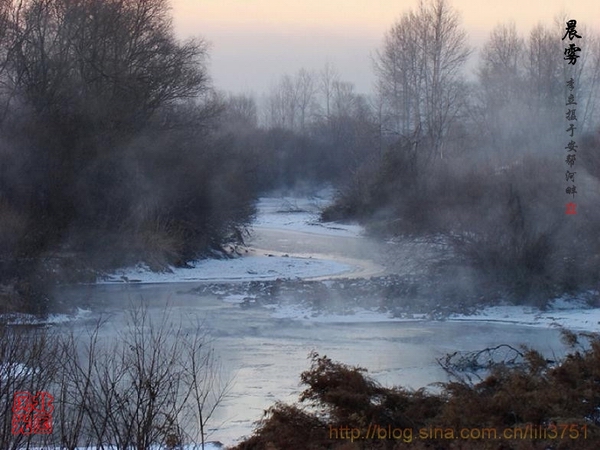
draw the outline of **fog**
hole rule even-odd
[[[93,429],[91,411],[80,405],[69,411],[64,395],[58,403],[84,423],[89,436],[79,430],[48,445],[172,446],[205,441],[209,418],[242,423],[240,427],[211,425],[218,437],[233,443],[276,400],[292,401],[308,352],[328,353],[343,365],[313,355],[311,370],[301,376],[309,398],[330,406],[330,420],[349,420],[319,386],[323,370],[356,380],[370,395],[384,396],[378,382],[427,389],[453,397],[453,385],[435,388],[428,384],[456,378],[467,391],[490,372],[508,383],[515,379],[505,366],[532,377],[549,377],[566,351],[554,326],[598,331],[600,200],[600,35],[581,1],[572,17],[559,8],[534,24],[531,10],[523,9],[523,17],[488,14],[477,19],[473,6],[447,0],[428,0],[398,9],[394,19],[378,10],[365,15],[363,28],[347,31],[362,16],[356,2],[348,2],[346,18],[329,5],[323,18],[305,6],[292,13],[280,5],[264,16],[255,8],[268,2],[193,5],[165,0],[32,0],[0,2],[0,315],[7,337],[0,367],[35,367],[17,380],[23,386],[90,386],[119,378],[110,369],[129,374],[114,390],[132,381],[150,414],[125,430],[110,407],[104,411],[116,434]],[[178,321],[197,316],[217,355],[224,365],[223,379],[239,379],[232,398],[220,397],[209,407],[197,389],[194,433],[176,421],[186,408],[177,387],[165,394],[167,413],[154,404],[155,391],[134,380],[145,370],[143,333],[118,351],[121,361],[102,360],[109,346],[100,346],[94,379],[77,358],[59,364],[57,348],[67,356],[75,341],[61,341],[72,325],[79,332],[102,317],[112,331],[102,335],[110,341],[126,326],[125,307],[129,300],[140,301],[159,322],[166,304],[173,306]],[[505,343],[521,356],[518,364],[492,360],[473,380],[435,359],[453,352],[487,350]],[[197,387],[196,355],[182,360],[177,385]],[[10,434],[8,418],[0,428],[0,447],[42,442]],[[271,414],[325,425],[317,418],[279,405]],[[343,363],[373,368],[376,383],[367,380]],[[562,338],[582,352],[597,350],[567,333]],[[8,411],[13,394],[9,383],[0,392],[0,404]],[[546,413],[529,417],[525,412],[514,423],[555,420]],[[162,356],[174,329],[166,328],[157,353]],[[38,337],[40,352],[16,355]],[[520,348],[521,342],[539,348],[540,354]],[[231,8],[245,11],[246,17],[232,17]],[[16,332],[25,323],[41,327]],[[254,398],[245,404],[242,397],[252,390]],[[133,331],[153,330],[144,322]],[[69,372],[80,373],[83,378],[69,379]]]
[[[267,0],[203,2],[188,0],[174,0],[173,14],[176,31],[180,37],[203,36],[211,42],[211,70],[218,88],[236,93],[253,92],[257,97],[269,91],[271,84],[283,73],[292,73],[300,69],[319,70],[328,61],[334,63],[350,82],[356,86],[357,93],[367,94],[371,92],[376,79],[372,70],[372,56],[381,44],[383,35],[403,13],[417,6],[418,0],[403,1],[383,0],[367,6],[361,1],[294,2],[285,0],[271,1]],[[516,0],[505,1],[501,4],[488,3],[485,8],[471,0],[456,0],[451,3],[461,15],[471,46],[481,49],[493,27],[499,23],[514,21],[520,34],[526,36],[539,23],[551,24],[556,16],[565,12],[593,30],[600,30],[600,13],[598,4],[591,0],[566,3],[560,0],[530,2],[525,4]],[[476,67],[476,57],[468,63],[469,71]]]

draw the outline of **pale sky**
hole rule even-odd
[[[210,42],[210,73],[217,88],[238,93],[244,92],[265,93],[284,73],[295,74],[299,69],[320,70],[328,60],[336,66],[343,80],[353,82],[360,93],[370,93],[375,78],[370,58],[381,45],[384,34],[405,11],[416,7],[418,0],[172,0],[175,29],[181,38],[199,36]],[[580,35],[585,26],[600,32],[600,0],[450,0],[451,5],[461,14],[463,25],[468,34],[472,46],[479,48],[496,24],[512,20],[523,37],[527,37],[530,29],[538,23],[552,26],[554,17],[564,12],[577,21]],[[585,34],[579,45],[585,45]]]

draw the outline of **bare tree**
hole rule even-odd
[[[169,16],[168,0],[84,0],[80,1],[56,0],[28,0],[19,16],[17,45],[11,56],[12,69],[22,86],[26,98],[38,111],[61,115],[72,120],[74,115],[82,115],[103,131],[110,129],[121,132],[138,130],[157,109],[170,102],[193,97],[207,87],[207,76],[203,64],[206,48],[204,42],[195,39],[182,43],[175,41]]]
[[[293,122],[293,118],[290,118],[290,114],[295,112],[291,108],[289,103],[291,99],[285,93],[284,89],[289,87],[290,83],[282,79],[280,83],[272,87],[270,93],[265,98],[265,102],[266,106],[265,111],[265,121],[267,126],[271,128],[289,128]]]
[[[562,44],[560,40],[560,31],[557,26],[551,29],[539,24],[531,30],[527,45],[528,54],[525,60],[526,79],[528,83],[528,90],[530,94],[529,105],[530,110],[536,117],[541,116],[545,118],[555,111],[562,112],[564,90],[563,69],[564,64]]]
[[[274,127],[286,128],[295,131],[303,131],[307,127],[310,116],[315,106],[315,102],[317,89],[314,75],[310,72],[304,69],[300,69],[295,76],[283,75],[279,83],[272,88],[271,92],[267,98],[267,112],[266,116],[268,125]]]
[[[523,74],[522,53],[525,46],[523,39],[518,36],[514,22],[498,25],[492,31],[490,37],[482,49],[479,71],[478,70],[479,81],[483,87],[486,98],[487,107],[492,110],[496,110],[513,97],[522,94]]]
[[[591,131],[596,124],[600,121],[600,117],[598,105],[600,102],[600,35],[591,31],[586,31],[585,28],[581,31],[586,33],[585,49],[582,64],[584,71],[578,84],[581,93],[578,97],[584,101],[584,107],[579,109],[580,113],[581,121],[580,125],[583,132]]]
[[[235,131],[240,131],[240,129],[248,130],[256,128],[258,124],[258,115],[256,101],[253,95],[247,94],[231,95],[230,93],[224,101],[224,114],[222,119],[226,126]]]
[[[209,341],[207,335],[198,332],[204,328],[201,323],[196,323],[197,332],[189,339],[185,343],[184,355],[189,363],[185,375],[186,384],[190,387],[191,406],[190,411],[197,425],[197,429],[200,439],[193,439],[194,443],[200,441],[203,449],[208,435],[206,425],[212,418],[216,409],[222,402],[229,390],[230,385],[229,381],[223,379],[219,361],[212,348],[207,351],[206,346]]]
[[[431,155],[442,159],[444,140],[452,124],[456,122],[462,103],[461,70],[471,51],[466,44],[466,34],[461,28],[458,14],[452,9],[447,0],[421,0],[417,10],[406,13],[385,36],[382,50],[377,53],[375,60],[375,67],[379,82],[379,88],[389,99],[387,103],[395,132],[405,136],[412,135],[418,140],[423,135],[428,137],[431,143]]]
[[[506,158],[514,161],[516,153],[521,149],[515,148],[514,141],[518,139],[525,143],[524,135],[527,131],[527,126],[530,116],[530,112],[524,102],[528,93],[525,84],[524,52],[525,46],[524,40],[519,37],[514,23],[497,25],[492,31],[488,40],[483,46],[478,71],[478,86],[476,87],[478,100],[474,106],[478,110],[474,118],[481,136],[485,136],[486,141],[495,149],[494,158]],[[503,160],[495,163],[499,165],[504,164]]]
[[[56,373],[55,382],[60,395],[57,399],[57,415],[60,445],[72,450],[79,445],[116,445],[120,448],[150,449],[154,444],[174,448],[188,442],[205,444],[207,424],[226,393],[227,385],[220,376],[218,360],[209,345],[210,341],[202,322],[190,324],[174,323],[168,309],[163,310],[157,320],[151,317],[148,308],[136,305],[128,313],[128,323],[123,333],[113,340],[103,342],[102,334],[106,333],[106,322],[99,321],[87,336],[70,334],[61,339],[60,368]]]
[[[345,116],[352,116],[355,111],[357,103],[357,96],[354,91],[354,86],[351,82],[336,81],[332,83],[331,113],[329,117],[334,116],[338,117]]]
[[[24,424],[14,414],[12,409],[15,393],[26,392],[35,395],[39,392],[48,392],[55,375],[59,369],[59,363],[55,357],[58,349],[58,340],[55,334],[44,329],[38,329],[26,327],[16,327],[2,323],[0,327],[0,413],[0,447],[4,449],[15,450],[26,444],[41,443],[34,435],[14,432],[11,421],[15,418],[17,427]]]
[[[16,84],[9,68],[9,58],[17,42],[15,36],[20,8],[15,8],[13,0],[0,0],[0,100],[3,104],[0,110],[0,125],[8,113],[11,103],[14,98],[16,91]]]
[[[400,18],[386,34],[384,38],[383,48],[377,52],[374,62],[377,78],[377,90],[385,110],[384,130],[389,133],[400,134],[405,136],[420,128],[421,118],[421,102],[420,93],[422,89],[423,74],[420,69],[421,61],[421,56],[418,44],[414,33],[418,28],[417,16],[411,11]]]
[[[525,148],[534,149],[541,148],[540,136],[546,146],[565,136],[561,130],[564,123],[563,110],[568,94],[573,94],[577,101],[578,130],[583,133],[591,126],[595,101],[598,95],[597,70],[598,59],[594,50],[598,45],[594,35],[583,27],[578,29],[581,34],[585,29],[586,45],[576,65],[566,64],[563,58],[565,44],[560,39],[567,21],[566,16],[556,18],[553,26],[549,27],[539,24],[532,29],[526,42],[519,36],[513,23],[499,25],[494,28],[482,50],[478,76],[479,83],[477,107],[480,133],[484,134],[492,147],[503,152],[497,152],[495,158],[502,154],[511,161]],[[574,78],[574,92],[567,92],[566,80]]]
[[[292,76],[285,74],[282,78],[278,87],[280,96],[283,102],[284,119],[283,121],[287,128],[294,130],[297,128],[299,97],[296,83]]]
[[[334,88],[334,84],[340,80],[340,77],[338,71],[332,63],[328,61],[320,73],[319,82],[319,90],[322,96],[324,105],[323,105],[325,120],[329,120],[331,116],[331,106]]]
[[[302,68],[297,74],[295,78],[295,89],[297,94],[299,115],[299,130],[304,131],[307,125],[307,121],[310,113],[314,107],[316,93],[317,91],[314,74]]]
[[[561,65],[562,71],[561,79],[562,95],[561,100],[566,99],[572,93],[576,100],[577,131],[583,134],[593,132],[598,123],[599,119],[597,104],[599,100],[600,88],[600,35],[582,23],[577,23],[577,30],[582,39],[575,38],[571,43],[569,39],[561,40],[560,56],[564,55],[564,49],[570,43],[580,44],[581,52],[576,64],[569,64],[563,60]],[[564,35],[566,24],[570,17],[565,14],[556,16],[554,29],[558,30]],[[574,82],[574,90],[567,89],[566,81],[572,78]]]

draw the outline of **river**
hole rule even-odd
[[[122,327],[125,319],[124,306],[133,301],[142,301],[148,305],[152,314],[161,314],[165,305],[169,305],[174,318],[197,317],[205,323],[221,362],[223,380],[231,380],[231,386],[210,424],[212,434],[208,438],[230,444],[251,433],[254,421],[260,419],[264,410],[278,401],[293,402],[304,387],[299,385],[300,373],[309,367],[308,354],[314,351],[338,361],[367,368],[374,378],[385,385],[400,385],[415,389],[448,379],[435,360],[450,352],[478,350],[500,344],[509,344],[515,347],[525,343],[547,355],[562,355],[565,351],[557,329],[479,322],[393,320],[375,312],[364,311],[360,314],[337,315],[303,308],[302,293],[280,305],[252,305],[252,295],[247,292],[250,279],[266,283],[279,277],[283,265],[288,264],[292,272],[290,278],[326,280],[331,277],[365,277],[385,273],[386,268],[377,262],[377,255],[385,250],[385,244],[360,236],[355,227],[323,228],[314,223],[308,228],[286,226],[289,222],[268,219],[274,212],[266,202],[257,218],[247,255],[239,258],[244,276],[229,276],[222,268],[221,278],[203,277],[201,267],[185,278],[196,281],[177,282],[172,276],[169,282],[155,283],[131,282],[131,273],[126,279],[130,282],[61,287],[55,295],[66,304],[87,310],[86,318],[70,325],[83,328],[101,315],[108,317],[112,331]],[[233,274],[238,260],[228,260]],[[258,261],[267,265],[258,269]]]

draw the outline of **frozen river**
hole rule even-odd
[[[308,354],[313,350],[344,363],[366,367],[371,375],[383,384],[419,388],[447,378],[435,360],[450,352],[476,350],[500,344],[526,344],[548,355],[561,355],[564,351],[557,329],[502,323],[478,322],[395,320],[373,311],[364,311],[340,316],[303,308],[288,301],[285,306],[252,305],[252,294],[238,290],[250,280],[272,280],[283,277],[290,278],[366,277],[383,273],[386,269],[376,263],[375,253],[383,251],[384,246],[361,236],[358,226],[319,226],[311,209],[319,206],[318,202],[287,207],[291,200],[265,199],[262,203],[248,254],[235,260],[197,264],[195,268],[178,270],[168,274],[152,275],[140,268],[118,272],[105,283],[88,286],[61,287],[58,295],[65,303],[77,306],[88,312],[83,316],[90,319],[109,314],[111,327],[119,328],[124,320],[124,304],[140,300],[149,305],[151,314],[159,314],[168,302],[175,318],[197,317],[206,324],[223,366],[223,378],[232,380],[231,388],[211,424],[214,433],[208,438],[230,444],[252,431],[253,422],[261,418],[263,410],[278,401],[294,401],[301,389],[298,375],[309,367]],[[219,292],[197,289],[217,281],[225,282],[230,286]],[[79,320],[75,325],[83,327],[88,320]],[[305,213],[289,212],[306,208]]]

